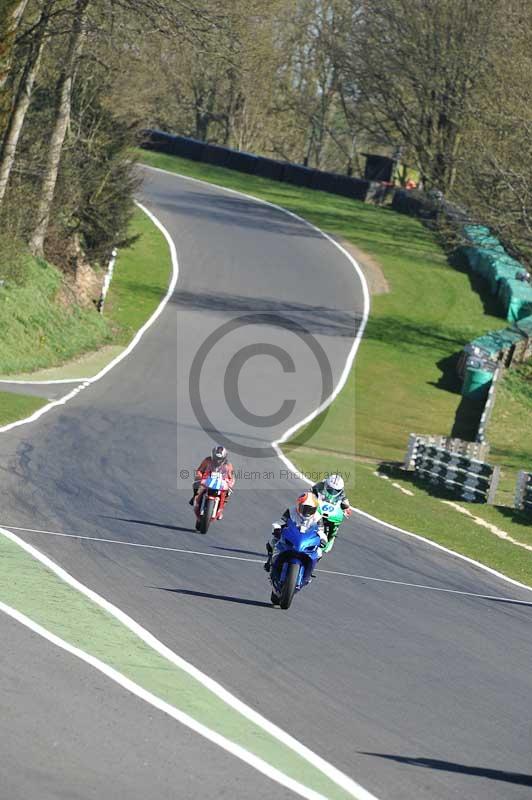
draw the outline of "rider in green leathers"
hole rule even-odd
[[[351,514],[350,504],[348,499],[345,494],[344,482],[340,475],[332,474],[325,479],[313,485],[312,490],[313,494],[319,499],[323,516],[324,530],[327,535],[328,542],[323,551],[325,553],[329,552],[332,548],[340,525],[346,517]]]

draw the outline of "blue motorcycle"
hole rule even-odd
[[[294,521],[290,519],[282,530],[279,541],[276,545],[271,565],[270,578],[273,588],[271,599],[272,605],[278,605],[283,609],[289,609],[295,593],[310,583],[314,569],[318,561],[318,550],[321,541],[316,524],[303,533]]]

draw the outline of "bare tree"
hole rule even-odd
[[[506,247],[532,268],[532,85],[530,77],[532,73],[532,8],[528,0],[506,0],[503,11],[497,21],[497,35],[493,74],[486,94],[477,100],[471,122],[464,138],[463,151],[458,165],[459,173],[454,192],[455,196],[476,218],[486,224],[504,240]]]
[[[381,0],[375,4],[367,4],[364,12],[356,18],[351,41],[351,80],[362,93],[371,115],[371,133],[392,145],[400,144],[407,147],[419,170],[425,187],[434,187],[445,192],[452,188],[456,175],[456,167],[464,131],[469,125],[477,93],[482,89],[486,73],[490,68],[489,53],[496,35],[496,11],[500,0]]]
[[[26,8],[28,0],[4,0],[0,12],[0,93],[4,89],[7,82],[10,70],[16,33],[18,26]]]
[[[72,88],[76,64],[82,49],[86,16],[91,0],[77,0],[72,19],[72,24],[68,39],[67,49],[56,89],[56,110],[53,130],[51,135],[45,171],[40,193],[40,199],[37,212],[37,222],[30,240],[30,249],[33,254],[43,256],[44,252],[44,242],[48,226],[63,147],[70,118]]]
[[[2,204],[15,158],[17,147],[25,117],[30,105],[34,85],[39,69],[51,12],[56,0],[45,0],[42,10],[31,41],[25,65],[18,86],[0,151],[0,205]]]

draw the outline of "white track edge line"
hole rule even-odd
[[[350,372],[367,323],[370,305],[369,296],[369,291],[365,277],[358,263],[344,247],[330,236],[312,223],[289,210],[270,202],[239,191],[198,179],[143,164],[144,168],[151,169],[172,176],[210,186],[214,186],[229,193],[239,195],[282,211],[304,223],[318,232],[344,254],[354,267],[360,279],[363,289],[365,309],[363,319],[356,336],[338,385],[330,396],[314,411],[286,431],[279,439],[272,443],[273,448],[280,459],[290,471],[298,475],[300,479],[308,485],[313,485],[311,481],[304,476],[301,471],[280,449],[280,445],[284,443],[299,429],[310,422],[323,411],[333,402],[344,387]],[[421,535],[401,528],[352,506],[352,510],[386,528],[416,539],[447,554],[460,559],[508,583],[532,591],[532,587],[511,578],[484,564],[441,545]]]
[[[8,530],[42,534],[62,538],[143,549],[150,549],[167,552],[236,561],[257,564],[263,564],[265,558],[255,559],[186,549],[121,540],[103,538],[77,534],[37,529],[24,528],[17,526],[10,526],[2,523]],[[530,602],[516,598],[483,594],[468,591],[428,585],[372,576],[325,569],[320,567],[317,571],[318,575],[333,575],[367,581],[387,584],[475,598],[500,601],[526,605],[531,605]]]
[[[358,800],[377,800],[349,777],[323,759],[293,737],[259,714],[230,693],[215,681],[174,653],[149,632],[118,608],[78,581],[65,570],[35,548],[13,533],[0,528],[0,532],[17,543],[68,583],[76,588],[121,621],[154,649],[169,660],[190,674],[247,718],[281,741],[318,769],[330,779]],[[42,408],[30,417],[0,428],[0,433],[36,420],[53,407],[64,404],[85,387],[98,381],[131,352],[147,329],[152,325],[163,311],[175,288],[179,274],[178,260],[175,244],[169,233],[157,217],[143,205],[137,202],[138,207],[149,217],[166,238],[171,252],[173,274],[167,293],[152,316],[137,333],[125,351],[116,358],[95,376],[60,400],[53,402]],[[300,219],[286,209],[286,213]]]
[[[288,776],[251,752],[201,723],[169,703],[161,699],[110,666],[86,652],[72,645],[46,629],[22,613],[0,601],[0,611],[56,646],[86,663],[97,670],[129,692],[171,717],[175,720],[241,760],[256,770],[302,797],[312,800],[327,800],[324,796]]]
[[[7,529],[0,528],[0,534],[17,544],[55,574],[55,575],[109,613],[128,628],[150,647],[176,666],[194,678],[232,708],[253,723],[284,744],[357,800],[378,800],[370,793],[352,779],[279,727],[270,721],[232,694],[216,681],[175,653],[123,611],[83,584],[51,559],[36,548]]]
[[[18,426],[32,422],[54,407],[64,404],[74,397],[78,392],[101,379],[112,369],[131,353],[147,330],[153,325],[163,311],[175,289],[179,274],[179,266],[175,244],[167,230],[152,212],[139,202],[135,201],[137,206],[152,222],[162,233],[170,249],[172,268],[172,276],[166,294],[150,317],[137,332],[127,347],[93,377],[89,378],[66,379],[47,381],[14,381],[4,380],[0,383],[11,383],[21,385],[45,385],[74,383],[79,384],[74,390],[61,399],[53,401],[39,410],[29,417],[0,427],[0,434]]]

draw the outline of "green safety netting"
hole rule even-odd
[[[526,271],[517,260],[506,254],[495,257],[492,261],[491,267],[486,276],[492,294],[497,294],[499,287],[499,282],[504,279],[508,279],[512,280],[517,279],[519,275],[526,275]]]
[[[485,248],[497,250],[502,250],[504,249],[497,237],[493,236],[489,228],[478,225],[466,225],[464,228],[464,234],[474,245]]]
[[[472,355],[483,356],[490,358],[492,360],[497,361],[502,353],[510,349],[513,345],[522,340],[523,334],[517,330],[508,328],[502,330],[490,332],[476,338],[466,347],[466,351]]]
[[[506,278],[502,278],[499,282],[499,288],[498,295],[503,305],[507,320],[513,322],[517,321],[532,314],[532,285],[518,280]]]
[[[491,365],[482,359],[478,359],[469,357],[467,362],[462,389],[462,396],[472,398],[481,398],[486,395],[493,379],[495,365]]]
[[[495,363],[516,344],[526,338],[532,340],[532,285],[518,278],[526,275],[526,270],[519,262],[507,254],[500,242],[491,232],[488,227],[479,225],[465,225],[464,234],[471,244],[462,248],[472,272],[481,276],[488,282],[491,294],[497,294],[502,305],[507,319],[515,324],[515,328],[489,332],[476,338],[465,347],[465,352],[468,356],[464,373],[462,393],[465,397],[481,397],[486,393],[492,380]]]
[[[532,338],[532,315],[523,318],[519,320],[516,324],[516,326],[523,334],[529,338]]]

